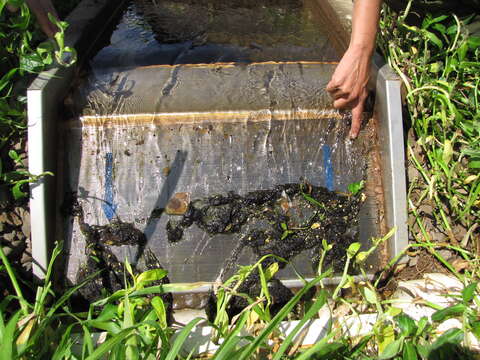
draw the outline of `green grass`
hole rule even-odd
[[[35,22],[24,1],[10,0],[0,2],[0,187],[10,189],[14,198],[19,199],[26,196],[25,184],[36,181],[42,176],[48,174],[29,174],[27,170],[21,161],[18,153],[12,149],[20,137],[26,136],[26,89],[35,74],[56,62],[62,65],[68,66],[75,62],[76,55],[74,50],[64,46],[64,32],[67,26],[66,22],[56,22],[60,30],[55,36],[54,41],[45,41],[44,36],[35,27]],[[16,7],[17,11],[13,12],[9,11],[8,5]]]
[[[383,299],[375,284],[367,279],[356,283],[351,280],[347,270],[351,263],[364,275],[363,263],[376,247],[391,236],[392,232],[384,238],[372,240],[372,249],[360,252],[358,244],[353,244],[346,253],[351,262],[346,264],[342,279],[332,294],[321,286],[321,281],[332,274],[331,270],[320,272],[316,278],[307,282],[295,295],[275,316],[271,317],[269,311],[270,302],[266,282],[279,269],[273,266],[261,271],[262,260],[251,266],[240,267],[239,272],[217,289],[219,301],[218,312],[224,312],[231,296],[238,295],[239,284],[253,271],[258,270],[265,278],[258,298],[250,298],[244,294],[250,304],[235,318],[224,324],[218,316],[211,325],[218,331],[212,333],[212,339],[222,345],[211,355],[212,359],[252,359],[269,358],[274,360],[289,359],[447,359],[460,354],[460,359],[472,358],[473,354],[463,347],[465,339],[471,334],[480,340],[480,325],[478,309],[479,294],[477,284],[471,276],[465,279],[465,287],[459,296],[452,297],[454,304],[446,308],[430,305],[439,308],[429,319],[424,317],[416,321],[407,316],[388,299]],[[193,358],[191,350],[184,345],[194,327],[208,324],[207,319],[197,318],[182,327],[167,324],[165,310],[160,295],[168,291],[185,289],[174,284],[167,286],[148,286],[166,275],[166,271],[157,268],[135,276],[125,263],[125,288],[91,305],[87,312],[74,313],[69,304],[70,298],[83,283],[62,293],[55,293],[50,280],[55,260],[61,256],[61,247],[57,244],[43,284],[37,288],[36,297],[31,302],[23,296],[21,283],[0,248],[1,270],[7,273],[15,291],[0,302],[0,349],[3,359],[87,359],[142,359],[181,360]],[[318,317],[319,312],[334,314],[336,308],[346,305],[351,310],[345,315],[376,312],[377,318],[370,332],[355,339],[348,338],[339,324],[330,324],[323,338],[311,347],[301,348],[295,339],[305,324]],[[313,299],[303,305],[305,308],[299,322],[287,337],[278,331],[279,324],[288,318],[303,296],[313,288],[317,290]],[[438,326],[450,318],[459,318],[464,327],[450,330],[439,336],[435,332]],[[351,289],[348,298],[338,296],[341,289]],[[103,331],[103,341],[97,341],[93,335]],[[249,336],[244,335],[244,331],[251,332]],[[332,249],[325,245],[326,252]]]
[[[405,21],[406,13],[396,15],[385,9],[381,23],[380,46],[391,67],[400,75],[404,85],[411,133],[407,149],[410,166],[418,171],[409,180],[409,192],[410,212],[416,219],[416,224],[411,229],[418,242],[432,241],[430,222],[438,233],[445,234],[446,242],[472,249],[478,239],[477,227],[480,217],[480,38],[469,35],[466,26],[468,18],[461,21],[455,16],[426,16],[419,26],[408,25]],[[428,218],[428,211],[424,214],[424,208],[432,208],[433,220]]]
[[[473,246],[479,220],[480,116],[479,112],[480,90],[479,39],[468,36],[463,23],[454,17],[429,17],[418,27],[406,25],[403,16],[398,17],[386,10],[381,25],[380,44],[390,64],[404,81],[413,142],[408,144],[409,163],[418,171],[418,177],[410,179],[409,196],[410,211],[416,222],[414,232],[417,241],[410,244],[408,249],[426,249],[457,277],[465,286],[459,295],[449,295],[454,301],[452,306],[441,308],[434,304],[425,304],[437,310],[430,318],[411,319],[378,291],[379,278],[373,282],[366,278],[365,261],[390,234],[381,239],[373,239],[371,249],[361,250],[359,244],[352,244],[347,251],[347,261],[339,285],[329,293],[322,281],[332,274],[322,261],[334,245],[324,242],[317,277],[309,283],[303,279],[305,285],[276,316],[271,316],[269,306],[272,301],[266,283],[279,270],[275,263],[264,270],[261,261],[251,266],[241,267],[236,274],[217,288],[217,317],[211,325],[217,330],[211,336],[222,344],[213,355],[214,359],[253,359],[261,357],[275,359],[426,359],[475,358],[462,345],[468,345],[469,334],[480,340],[478,273],[479,258]],[[54,262],[61,254],[61,248],[57,245],[43,285],[34,287],[36,295],[34,299],[24,297],[24,281],[18,277],[0,248],[0,271],[6,274],[14,292],[0,299],[0,353],[2,359],[159,359],[170,360],[191,358],[184,344],[194,326],[207,323],[206,319],[196,319],[182,327],[168,325],[164,305],[159,295],[169,291],[186,290],[185,286],[176,285],[150,286],[152,282],[165,276],[166,272],[159,269],[135,276],[125,263],[125,288],[92,304],[87,312],[75,313],[69,303],[76,287],[59,294],[54,290],[50,279]],[[22,135],[25,129],[24,97],[13,85],[24,75],[38,71],[62,54],[61,32],[57,40],[58,50],[44,45],[35,48],[39,35],[35,33],[27,8],[22,5],[20,13],[6,15],[5,8],[0,7],[0,48],[2,73],[0,79],[0,149],[6,150],[9,161],[18,165],[16,169],[0,168],[1,186],[9,186],[17,197],[23,196],[22,184],[33,179],[23,168],[18,154],[7,149],[12,137]],[[323,338],[310,348],[302,350],[294,340],[294,335],[300,332],[303,324],[318,317],[320,311],[333,312],[341,306],[348,308],[347,315],[375,312],[377,317],[372,330],[358,339],[350,339],[340,327],[332,325]],[[242,281],[254,270],[260,274],[262,290],[257,299],[242,294],[251,304],[231,323],[226,313],[228,303],[237,292]],[[300,322],[290,336],[283,336],[277,330],[279,323],[288,317],[303,295],[311,288],[316,288],[316,295],[305,307]],[[439,244],[432,240],[422,208],[425,204],[431,205],[436,224],[446,235],[448,242]],[[446,248],[455,252],[469,263],[469,268],[458,271],[440,255],[438,248]],[[451,318],[458,318],[463,326],[440,335],[435,333],[441,323]],[[354,282],[349,272],[351,266],[364,277],[364,281]],[[453,231],[459,224],[467,230],[460,240]],[[106,338],[101,342],[94,341],[93,333],[104,332]],[[391,269],[402,253],[387,266],[385,273]],[[241,336],[244,329],[252,331],[251,336]],[[353,193],[362,189],[358,187],[349,190]],[[348,299],[341,295],[349,291]],[[284,232],[293,231],[285,226]]]

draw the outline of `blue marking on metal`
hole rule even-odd
[[[106,217],[109,221],[113,219],[116,214],[117,205],[114,203],[113,186],[113,153],[106,153],[105,172],[105,177],[104,175],[105,180],[104,189],[105,187],[104,201],[102,205],[102,208]]]
[[[323,145],[322,149],[323,151],[323,162],[325,170],[325,185],[328,190],[333,191],[334,189],[334,174],[332,162],[331,157],[331,147],[328,145]]]

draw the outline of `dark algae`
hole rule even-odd
[[[80,268],[76,279],[78,284],[90,278],[78,291],[81,300],[90,303],[100,300],[106,295],[125,288],[125,274],[126,270],[124,264],[118,260],[111,248],[122,246],[136,246],[142,253],[136,264],[131,264],[134,275],[138,275],[144,271],[163,268],[154,254],[146,245],[146,235],[130,223],[126,223],[119,220],[114,220],[110,224],[101,226],[88,224],[84,222],[83,210],[77,202],[73,207],[71,213],[78,218],[80,229],[85,238],[85,253],[87,260]],[[164,294],[160,296],[164,302],[167,312],[167,319],[171,320],[173,299],[171,294]],[[169,279],[165,277],[160,280],[150,283],[151,286],[160,285],[169,283]]]
[[[259,258],[271,254],[290,260],[303,251],[320,248],[323,239],[335,244],[336,249],[346,249],[354,240],[360,205],[360,197],[330,191],[324,188],[305,184],[287,184],[278,186],[274,189],[250,192],[243,196],[231,192],[226,195],[216,195],[203,199],[193,200],[189,205],[185,214],[178,220],[170,220],[167,224],[167,234],[169,242],[174,243],[182,240],[184,231],[195,224],[210,235],[230,233],[241,233],[240,240],[243,246],[250,247]],[[332,264],[337,270],[341,269],[343,263],[342,259],[332,259]]]
[[[182,240],[184,232],[194,224],[211,235],[229,233],[238,234],[238,245],[231,259],[226,259],[226,267],[232,266],[238,257],[239,248],[249,247],[258,259],[266,255],[274,255],[289,261],[305,251],[312,260],[312,266],[316,269],[323,239],[335,245],[325,258],[325,266],[334,268],[337,272],[342,270],[344,264],[346,250],[351,243],[355,242],[357,235],[356,230],[361,202],[360,194],[355,195],[339,193],[305,183],[280,185],[273,189],[250,192],[243,196],[231,192],[226,195],[217,195],[202,199],[193,200],[189,205],[185,214],[179,220],[170,220],[167,224],[167,234],[169,242],[174,243]],[[292,292],[276,279],[272,279],[269,284],[273,298],[273,309],[282,307],[293,296]],[[253,272],[240,287],[239,291],[253,297],[258,296],[261,290],[258,274]],[[237,314],[249,303],[242,297],[234,297],[227,310],[230,316]],[[273,257],[269,257],[261,263],[264,269],[274,262],[278,262],[279,268],[285,267],[285,262],[279,261]],[[208,308],[215,309],[214,305]]]

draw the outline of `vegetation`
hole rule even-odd
[[[56,62],[68,66],[75,61],[75,51],[65,46],[63,39],[67,23],[53,19],[60,30],[52,41],[44,41],[44,36],[35,26],[35,22],[25,2],[21,0],[2,0],[0,4],[0,156],[0,188],[10,188],[15,199],[19,199],[27,195],[21,185],[34,181],[45,174],[29,174],[22,161],[19,152],[13,149],[15,143],[20,137],[25,135],[26,125],[26,88],[31,80],[31,75],[35,74]]]
[[[471,353],[462,346],[462,341],[472,333],[480,340],[480,322],[478,318],[478,285],[469,277],[461,294],[452,299],[453,305],[446,308],[439,308],[430,318],[424,317],[416,321],[406,315],[390,299],[384,299],[376,289],[378,284],[367,279],[363,266],[368,256],[394,232],[381,239],[374,239],[372,248],[361,252],[359,243],[352,244],[347,251],[348,260],[340,282],[333,291],[327,291],[323,283],[324,279],[332,275],[332,270],[322,271],[323,265],[320,260],[317,277],[309,282],[300,276],[305,285],[275,316],[271,316],[270,307],[271,301],[267,281],[279,270],[276,262],[266,269],[262,268],[262,259],[255,265],[241,267],[236,274],[218,287],[217,294],[217,316],[211,325],[216,335],[212,334],[219,346],[211,356],[215,359],[248,359],[267,358],[277,360],[286,359],[449,359],[462,354],[461,359],[473,358]],[[0,303],[0,349],[4,359],[191,359],[195,349],[185,344],[195,325],[208,325],[205,319],[197,318],[182,326],[169,325],[166,310],[160,295],[174,290],[189,290],[183,284],[150,285],[166,276],[166,271],[157,268],[135,276],[129,264],[125,263],[125,288],[90,305],[89,310],[81,313],[73,312],[69,303],[72,295],[90,279],[60,295],[53,290],[51,280],[53,263],[62,251],[57,244],[48,270],[44,285],[37,288],[34,300],[30,301],[23,295],[18,279],[0,248],[0,257],[16,294],[5,297]],[[341,304],[350,309],[337,324],[328,321],[325,337],[310,348],[302,349],[296,338],[305,324],[319,315],[330,316]],[[231,298],[239,295],[237,289],[252,271],[258,271],[261,277],[262,291],[257,299],[246,297],[250,305],[229,322],[226,307]],[[365,334],[352,338],[346,336],[345,320],[357,316],[360,310],[365,313],[376,313],[375,321]],[[298,323],[290,334],[284,335],[278,330],[280,322],[287,320],[303,296],[312,289],[316,289],[314,297],[305,303]],[[461,317],[464,327],[450,330],[439,336],[434,332],[437,326],[452,317]],[[364,275],[364,281],[355,282],[348,272],[352,265]],[[324,242],[322,260],[333,246]],[[348,297],[339,296],[347,288],[350,293]],[[197,284],[187,285],[193,289]]]
[[[433,240],[432,233],[444,234],[445,242],[473,250],[479,238],[480,194],[480,38],[469,35],[466,25],[471,19],[460,21],[457,16],[426,16],[419,26],[410,26],[404,21],[410,12],[408,8],[400,17],[395,17],[386,10],[382,20],[380,46],[391,67],[400,75],[406,90],[406,99],[411,130],[408,145],[409,166],[417,171],[410,171],[409,186],[409,208],[416,222],[410,229],[417,242],[428,242]]]
[[[381,277],[369,281],[364,268],[366,259],[390,234],[382,239],[374,239],[370,249],[361,252],[360,244],[354,243],[347,249],[347,260],[339,284],[328,292],[323,280],[331,274],[322,261],[333,246],[324,241],[316,278],[311,281],[300,278],[305,285],[276,315],[272,316],[267,282],[279,269],[274,263],[264,270],[260,261],[251,266],[241,267],[233,277],[217,288],[216,316],[212,324],[219,347],[211,357],[215,359],[242,359],[265,358],[274,359],[468,359],[477,356],[464,347],[473,339],[480,341],[478,274],[479,258],[475,247],[479,232],[480,192],[480,90],[480,39],[468,35],[463,22],[454,16],[427,17],[418,28],[404,23],[407,12],[398,17],[386,11],[382,20],[381,48],[392,67],[399,73],[405,85],[407,105],[412,132],[408,146],[409,163],[418,173],[410,179],[409,198],[410,210],[415,220],[412,229],[415,239],[405,251],[427,249],[462,282],[463,288],[459,294],[450,294],[452,305],[442,308],[432,303],[422,304],[436,309],[432,316],[413,320],[378,290]],[[35,287],[35,297],[24,296],[25,283],[18,277],[0,247],[0,271],[8,276],[12,291],[0,300],[0,352],[2,359],[190,359],[194,357],[186,347],[186,341],[195,326],[207,324],[205,319],[198,318],[183,326],[170,325],[160,294],[176,290],[189,290],[184,285],[172,284],[152,286],[167,274],[159,268],[135,276],[127,262],[124,271],[124,288],[92,304],[86,312],[74,312],[70,303],[72,295],[90,279],[62,294],[55,291],[51,281],[54,262],[61,253],[61,246],[56,246],[43,286]],[[13,138],[21,135],[25,129],[25,99],[18,84],[25,75],[36,72],[54,61],[55,53],[61,61],[62,44],[61,34],[56,38],[58,48],[38,44],[40,37],[33,27],[28,10],[21,0],[7,0],[0,3],[0,52],[1,56],[0,99],[0,150],[9,155],[12,164],[0,167],[1,186],[10,186],[16,198],[23,196],[22,184],[33,179],[23,168],[20,156],[9,147]],[[344,326],[330,323],[323,338],[310,348],[302,349],[295,337],[306,323],[322,314],[331,314],[341,307],[347,309],[342,319],[364,313],[376,314],[370,330],[356,338],[349,337]],[[260,274],[262,290],[258,298],[246,297],[250,305],[230,322],[225,311],[229,301],[235,296],[240,285],[254,270]],[[305,303],[299,322],[287,337],[278,331],[279,323],[286,319],[302,298],[310,289],[316,289],[313,298]],[[458,252],[469,265],[460,271],[446,261],[437,250],[442,247]],[[438,327],[451,318],[459,318],[461,326],[437,335]],[[438,243],[430,236],[433,231],[444,232],[446,241]],[[364,185],[359,183],[348,188],[353,195],[359,193]],[[350,273],[352,266],[363,280],[355,282]],[[18,12],[7,13],[6,4],[18,6]],[[393,267],[398,258],[392,260],[385,272]],[[431,208],[432,219],[425,209],[427,205]],[[285,225],[285,234],[292,230]],[[101,332],[100,340],[94,335]]]

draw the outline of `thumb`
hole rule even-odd
[[[350,138],[353,139],[357,138],[361,126],[364,107],[366,98],[366,91],[363,91],[359,98],[357,103],[352,109],[352,120],[351,127],[349,135]]]

